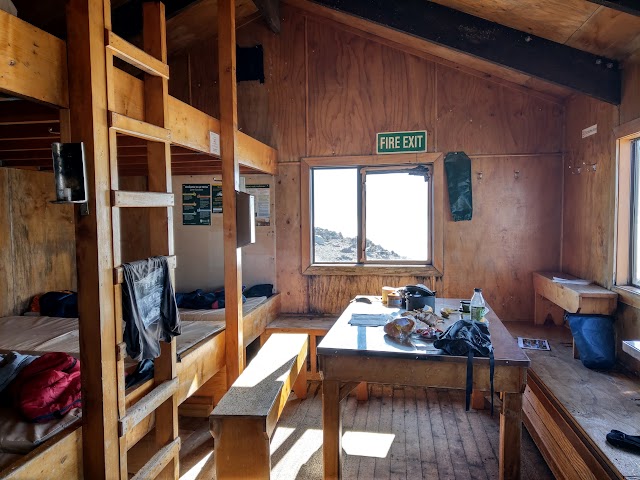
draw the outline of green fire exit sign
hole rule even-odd
[[[408,132],[387,132],[377,133],[376,146],[376,150],[377,154],[410,153],[421,153],[427,151],[427,131],[410,131]]]

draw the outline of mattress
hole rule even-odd
[[[221,322],[224,326],[225,318],[225,309],[209,310],[202,310],[179,308],[182,321],[208,321]],[[260,297],[253,297],[247,298],[246,302],[243,305],[243,316],[247,315],[259,306],[267,301],[268,297],[264,296]]]
[[[39,316],[13,316],[0,318],[0,352],[14,351],[20,351],[21,353],[38,354],[61,351],[79,358],[79,342],[78,319],[72,318],[45,317]],[[179,356],[206,338],[224,329],[224,323],[203,321],[194,322],[188,321],[182,321],[182,334],[177,337],[176,345]]]

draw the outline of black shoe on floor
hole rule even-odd
[[[606,435],[606,440],[612,445],[616,447],[622,448],[628,451],[635,453],[640,454],[640,436],[633,436],[629,435],[617,430],[613,430]]]

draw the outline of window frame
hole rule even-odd
[[[613,290],[619,293],[619,300],[623,303],[640,308],[640,286],[632,284],[632,275],[631,270],[633,258],[632,248],[633,220],[632,222],[633,206],[632,175],[633,171],[632,152],[633,142],[640,139],[640,117],[615,128],[617,168],[616,175],[617,180],[615,245],[613,281],[614,285]]]
[[[301,169],[301,263],[302,273],[306,275],[355,275],[422,276],[426,277],[431,276],[440,277],[443,273],[444,184],[443,153],[420,153],[418,154],[397,154],[330,157],[310,157],[302,158],[300,163]],[[347,167],[358,167],[368,169],[383,167],[402,169],[420,164],[429,165],[432,173],[431,184],[432,205],[431,246],[431,259],[430,263],[385,261],[382,263],[373,261],[350,263],[313,263],[312,200],[312,169],[320,167],[332,168]],[[358,204],[359,212],[363,211],[361,186],[359,186]],[[362,243],[361,234],[359,230],[358,241]]]

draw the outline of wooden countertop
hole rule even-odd
[[[401,358],[431,361],[466,362],[468,358],[448,355],[433,346],[434,341],[411,337],[407,342],[400,342],[385,334],[382,326],[376,327],[353,326],[348,323],[353,313],[368,313],[375,314],[382,313],[393,314],[402,310],[395,308],[388,308],[378,301],[373,300],[372,304],[354,302],[350,304],[318,346],[317,350],[319,355],[345,355],[378,356]],[[494,312],[490,310],[486,317],[489,322],[489,329],[493,345],[496,365],[503,365],[529,367],[530,363],[529,359],[506,329]],[[459,299],[438,299],[436,301],[436,312],[445,307],[454,309],[459,307]],[[460,318],[458,314],[452,316],[438,327],[443,331]],[[488,358],[474,358],[475,363],[488,363]]]

